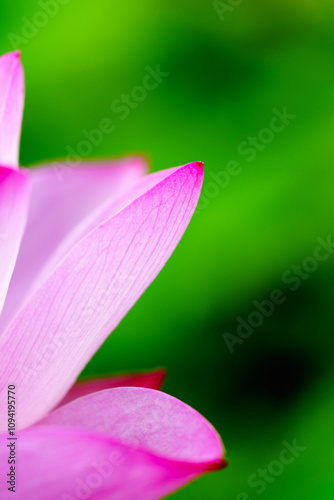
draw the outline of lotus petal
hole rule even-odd
[[[75,245],[38,290],[32,295],[9,325],[0,340],[0,381],[1,397],[5,398],[7,384],[15,380],[20,389],[20,411],[18,415],[19,429],[32,424],[44,416],[60,402],[86,364],[109,334],[118,324],[158,274],[176,247],[190,220],[198,201],[203,179],[203,164],[191,163],[153,176],[152,186],[147,190],[147,181],[140,188],[136,198],[132,192],[129,202],[115,213],[108,218],[106,212],[102,221]],[[5,429],[4,419],[0,428]]]
[[[21,64],[19,52],[12,52],[0,57],[0,163],[5,166],[18,167],[19,148],[24,102],[24,96],[25,90],[23,69]]]

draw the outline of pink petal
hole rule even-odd
[[[71,169],[64,166],[61,177],[59,171],[60,167],[48,166],[26,170],[31,186],[31,199],[25,233],[22,242],[17,262],[0,322],[0,330],[4,329],[14,314],[32,291],[35,290],[61,259],[72,247],[83,233],[89,230],[91,218],[106,202],[110,203],[123,195],[132,185],[135,181],[146,173],[147,169],[146,164],[142,158],[134,157],[110,162],[102,162],[94,164],[73,165]],[[78,226],[83,228],[78,234]]]
[[[136,446],[168,459],[196,463],[221,461],[223,454],[223,449],[221,439],[210,423],[196,411],[184,403],[165,393],[152,389],[133,387],[121,387],[92,393],[69,403],[55,410],[37,424],[38,426],[45,425],[56,425],[81,428],[108,434],[116,439]]]
[[[154,389],[160,389],[165,379],[166,373],[163,369],[142,373],[135,373],[123,375],[115,375],[105,378],[89,379],[91,380],[80,381],[75,384],[66,395],[59,404],[58,407],[62,406],[76,399],[92,393],[107,389],[130,386],[135,387],[142,387]]]
[[[0,57],[0,164],[13,167],[18,167],[19,148],[21,128],[24,102],[24,75],[19,52],[13,52]]]
[[[18,423],[21,428],[37,421],[58,404],[75,381],[84,366],[157,275],[173,252],[188,224],[198,201],[203,179],[203,164],[192,163],[181,167],[150,176],[153,185],[147,190],[148,179],[138,189],[139,195],[125,204],[116,213],[108,218],[106,212],[102,221],[75,245],[41,287],[28,301],[10,324],[1,339],[0,352],[0,381],[4,392],[9,379],[16,382],[20,388],[20,411],[18,415]],[[1,422],[2,430],[6,422]]]
[[[3,500],[11,499],[22,500],[76,500],[80,499],[99,500],[153,500],[161,498],[207,471],[214,470],[224,465],[223,461],[211,463],[193,463],[170,460],[158,456],[134,446],[129,446],[102,434],[84,430],[53,426],[37,426],[18,432],[18,438],[17,485],[15,494],[6,490],[7,486],[3,480],[0,484],[0,495]],[[0,474],[3,479],[8,472],[6,445],[0,440]]]
[[[7,168],[0,167],[0,314],[2,309],[17,256],[26,220],[28,201],[28,180],[24,173]]]
[[[19,454],[17,476],[19,480],[18,497],[25,500],[54,499],[91,498],[95,499],[150,500],[161,498],[203,473],[221,468],[225,465],[223,445],[219,436],[209,422],[193,409],[169,395],[151,389],[126,387],[106,390],[82,397],[56,410],[35,426],[18,434]],[[4,444],[0,449],[0,471],[5,468]]]

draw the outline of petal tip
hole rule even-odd
[[[204,163],[200,161],[196,161],[198,162],[194,162],[191,164],[194,170],[199,178],[202,179],[204,178]]]
[[[214,462],[208,463],[205,470],[207,472],[213,472],[221,470],[225,468],[229,465],[229,463],[225,458],[221,458],[221,459]]]
[[[152,374],[154,377],[154,381],[157,389],[161,389],[164,384],[167,374],[167,370],[164,368],[160,368],[152,372]]]
[[[217,469],[215,470],[221,470],[225,468],[229,465],[229,463],[224,457],[217,465]]]
[[[20,62],[21,56],[21,52],[20,50],[16,50],[11,52],[6,53],[1,56],[2,61],[15,61]]]

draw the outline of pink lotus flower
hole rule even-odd
[[[198,201],[203,179],[203,163],[193,163],[144,176],[146,167],[142,158],[132,158],[106,163],[78,165],[60,181],[54,169],[47,165],[27,170],[18,166],[19,140],[24,100],[23,72],[18,52],[0,57],[0,332],[0,498],[14,498],[10,489],[14,485],[16,500],[60,500],[87,499],[148,500],[161,498],[205,472],[223,467],[225,463],[223,446],[217,433],[203,417],[185,404],[158,390],[163,374],[159,372],[73,384],[88,361],[161,270],[185,231]],[[7,405],[9,386],[14,394]]]

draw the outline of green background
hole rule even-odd
[[[148,0],[133,2],[71,0],[61,6],[54,17],[49,16],[45,25],[36,28],[36,14],[42,10],[37,1],[0,0],[1,18],[0,54],[12,50],[17,37],[26,73],[27,92],[20,163],[27,165],[64,156],[68,145],[74,148],[83,138],[82,129],[95,129],[102,118],[111,117],[116,127],[90,155],[97,158],[141,152],[149,157],[153,171],[200,160],[204,161],[206,177],[200,206],[181,242],[162,272],[85,369],[84,376],[165,366],[169,371],[164,390],[196,408],[213,423],[223,437],[230,466],[221,472],[208,475],[173,495],[175,499],[295,499],[334,498],[333,450],[333,290],[334,254],[318,264],[316,270],[305,274],[294,292],[281,276],[313,255],[319,237],[325,239],[334,233],[333,163],[334,149],[334,5],[332,0],[262,0],[221,2],[220,13],[210,0],[157,2]],[[287,299],[230,353],[223,336],[226,331],[236,336],[238,316],[247,321],[248,315],[278,287]],[[110,110],[111,103],[142,83],[148,66],[170,73],[124,120]],[[294,442],[306,449],[265,487],[263,494],[248,484],[249,477],[278,459],[284,441]],[[274,109],[286,109],[296,117],[263,145],[253,161],[238,149],[251,136],[267,138],[262,131],[270,124]],[[227,164],[234,159],[242,171],[223,186],[212,180],[212,174],[226,172]],[[31,24],[28,38],[22,35],[28,20]]]

